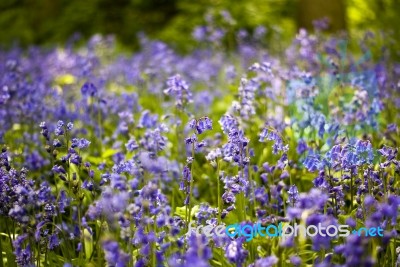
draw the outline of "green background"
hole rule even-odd
[[[229,11],[236,22],[235,29],[243,28],[251,31],[258,25],[263,25],[270,31],[266,38],[272,38],[274,34],[284,41],[290,40],[300,27],[311,28],[311,21],[316,18],[326,16],[330,17],[332,23],[330,31],[346,30],[351,34],[356,34],[361,31],[372,30],[380,30],[391,31],[396,40],[399,36],[400,8],[400,0],[246,0],[199,0],[195,1],[181,0],[83,0],[79,1],[63,0],[0,0],[0,46],[7,48],[15,44],[23,46],[34,44],[46,45],[57,43],[65,43],[76,33],[80,33],[82,41],[97,33],[106,34],[114,34],[121,44],[129,48],[137,48],[137,32],[144,32],[153,38],[159,39],[183,49],[193,47],[191,34],[195,25],[204,24],[204,16],[209,13],[225,10]]]

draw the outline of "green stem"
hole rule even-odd
[[[48,266],[47,262],[48,254],[48,249],[46,248],[45,252],[44,265],[47,266]]]
[[[81,245],[81,250],[78,252],[79,262],[81,261],[82,253],[82,252],[84,249],[83,236],[83,232],[81,222],[81,202],[79,194],[78,196],[78,224],[80,232],[80,238],[79,238]]]
[[[101,233],[101,229],[103,224],[103,220],[101,218],[100,223],[100,227],[98,227],[98,233],[95,243],[94,247],[96,248],[100,239]],[[89,261],[89,263],[92,259],[94,255],[95,250],[94,248],[90,256]],[[130,246],[130,241],[129,244]]]
[[[6,230],[9,238],[10,246],[11,244],[11,249],[13,249],[13,239],[10,232],[8,225],[8,221],[6,217],[5,219],[6,223],[5,222],[6,228]]]
[[[256,213],[255,210],[255,192],[252,179],[251,168],[250,164],[249,162],[248,171],[248,177],[250,186],[251,196],[249,198],[250,206],[250,217],[251,217]],[[249,155],[249,146],[247,146],[247,155]],[[254,198],[252,200],[251,197]]]
[[[193,173],[194,157],[194,143],[192,143],[192,155],[191,172],[191,177],[189,191],[189,212],[188,217],[189,215],[188,221],[188,225],[190,224],[191,218],[192,206],[193,208],[192,201],[192,195],[193,187],[194,177]]]
[[[350,208],[351,206],[350,210],[351,208],[350,212],[350,214],[353,209],[353,196],[354,198],[353,193],[353,174],[351,174],[350,187],[351,199]]]
[[[2,254],[3,252],[1,236],[0,237],[0,251],[1,253],[0,257],[1,255],[0,260],[0,267],[1,267],[5,266],[3,264],[3,255]]]
[[[102,123],[101,116],[100,101],[98,101],[98,110],[97,115],[99,130],[99,147],[100,155],[101,157],[103,153],[102,150],[103,143],[102,132]]]
[[[244,178],[243,160],[243,148],[241,144],[240,151],[240,163],[239,173],[240,177]],[[241,202],[242,208],[241,206],[243,213],[243,220],[241,221],[245,221],[246,219],[246,215],[245,198],[245,193],[244,191],[240,194],[241,196]]]
[[[220,180],[219,173],[220,165],[218,159],[217,162],[217,196],[218,212],[218,217],[219,221],[218,222],[220,223],[222,219],[221,218],[222,209],[221,206],[221,201],[220,184]]]
[[[152,244],[152,250],[153,252],[152,257],[152,261],[153,265],[151,265],[155,267],[157,266],[156,251],[156,244],[154,241]],[[156,225],[156,221],[154,219],[154,225],[153,223],[154,230],[154,234],[157,234],[156,228],[157,229]]]
[[[172,190],[172,198],[171,203],[172,211],[174,214],[175,210],[175,185]]]
[[[37,246],[37,251],[38,249],[37,254],[37,266],[40,267],[40,243],[38,243]]]

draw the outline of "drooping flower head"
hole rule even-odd
[[[181,108],[187,103],[193,102],[192,101],[192,93],[189,89],[189,87],[188,83],[184,80],[183,80],[179,74],[178,74],[168,78],[167,83],[168,88],[163,91],[166,95],[174,96],[176,101],[175,103],[177,107]]]
[[[205,116],[197,120],[196,119],[192,119],[189,124],[189,127],[195,130],[196,134],[200,134],[208,130],[212,130],[212,121],[209,117]]]

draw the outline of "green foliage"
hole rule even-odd
[[[230,26],[231,36],[231,43],[235,41],[234,33],[241,29],[245,29],[251,32],[260,24],[268,29],[266,46],[277,48],[288,42],[297,30],[298,12],[300,12],[298,0],[238,0],[233,2],[226,0],[202,0],[196,1],[174,0],[91,0],[79,1],[57,0],[2,0],[0,4],[0,45],[10,47],[15,41],[22,45],[63,43],[69,40],[77,32],[85,39],[97,33],[116,35],[121,43],[129,49],[138,47],[137,33],[144,32],[154,38],[160,39],[174,45],[181,50],[187,50],[195,45],[191,35],[195,26],[205,25],[205,16],[219,14],[225,10],[231,13],[234,21]],[[348,0],[347,5],[347,23],[349,31],[355,35],[366,29],[384,29],[390,32],[394,39],[400,36],[400,31],[395,26],[399,19],[399,0]],[[227,43],[228,49],[233,44]]]

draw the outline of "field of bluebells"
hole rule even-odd
[[[324,23],[319,22],[313,35],[301,29],[290,45],[277,54],[270,53],[263,42],[266,31],[260,26],[252,33],[242,30],[236,34],[237,48],[226,52],[222,43],[227,33],[226,29],[207,25],[193,31],[199,45],[190,53],[183,56],[164,43],[141,36],[141,50],[133,54],[121,52],[112,37],[94,36],[85,46],[77,48],[70,42],[63,47],[15,49],[0,52],[0,248],[2,255],[0,266],[191,266],[195,267],[212,266],[400,266],[399,212],[400,200],[400,163],[398,159],[400,112],[400,66],[382,44],[386,39],[380,34],[367,33],[360,38],[352,39],[355,49],[349,49],[349,37],[322,34]],[[383,227],[383,237],[358,236],[338,237],[325,236],[281,238],[258,237],[249,242],[243,237],[209,237],[187,230],[191,221],[196,226],[240,223],[324,225],[348,224],[352,227]]]

